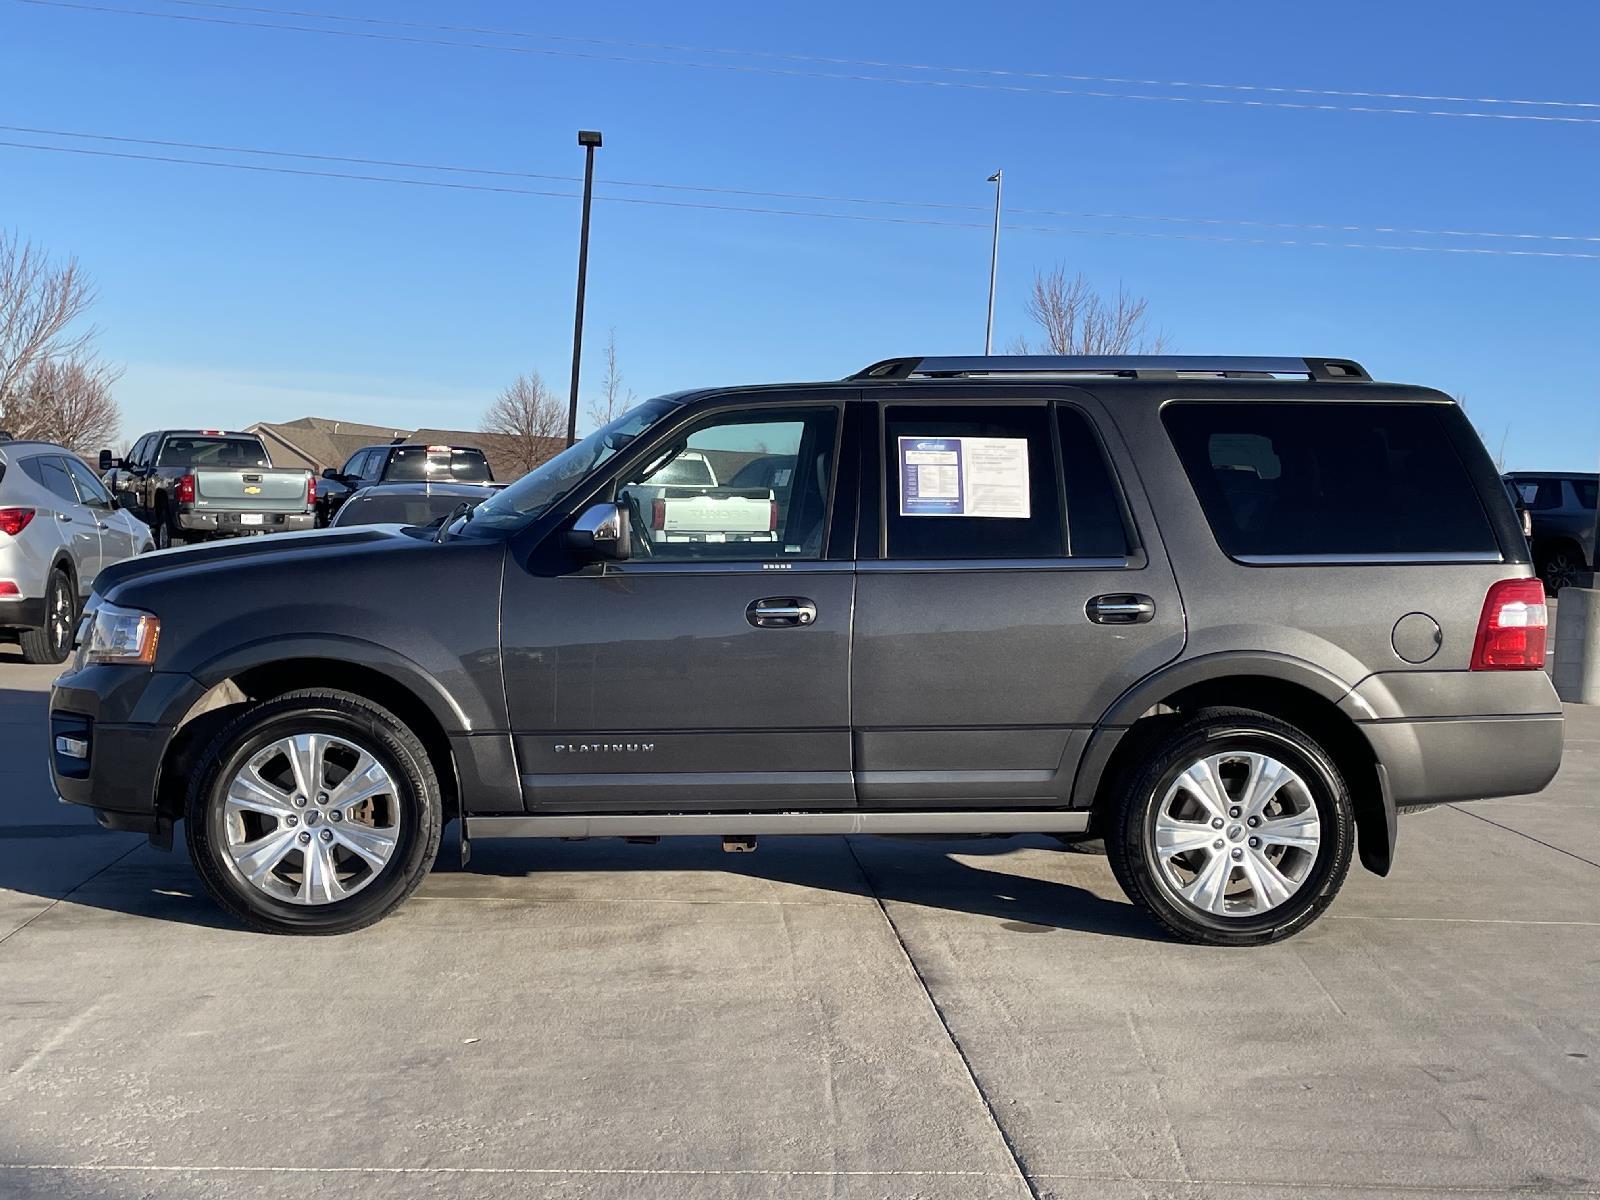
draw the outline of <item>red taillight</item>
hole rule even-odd
[[[307,481],[307,505],[315,505],[317,500],[317,490],[316,475],[310,475]]]
[[[778,506],[777,502],[774,498],[770,503],[769,526],[769,531],[776,531],[778,528]]]
[[[0,580],[0,597],[16,597],[20,595],[20,590],[17,584],[11,581]],[[6,510],[0,510],[1,513]]]
[[[8,507],[0,509],[0,532],[16,537],[33,519],[35,512],[34,508]]]
[[[652,508],[652,529],[660,531],[665,529],[666,507],[664,499],[658,497],[654,500]]]
[[[176,489],[177,502],[191,504],[195,502],[196,496],[196,477],[190,473],[178,478]]]
[[[1544,666],[1548,618],[1543,583],[1537,579],[1510,579],[1497,582],[1490,588],[1483,606],[1470,664],[1472,671],[1538,669]]]

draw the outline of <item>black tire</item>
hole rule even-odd
[[[170,521],[164,507],[158,510],[157,519],[152,529],[152,538],[156,550],[163,550],[170,548],[174,543]]]
[[[1537,556],[1537,572],[1544,585],[1547,595],[1557,596],[1562,589],[1576,583],[1580,572],[1586,569],[1580,552],[1577,547],[1570,544],[1560,543],[1544,547]]]
[[[269,933],[319,935],[348,933],[379,921],[412,894],[430,870],[438,852],[442,828],[442,799],[437,777],[424,746],[411,730],[387,710],[359,696],[331,690],[307,689],[251,705],[219,731],[205,750],[193,775],[186,803],[186,836],[190,854],[206,888],[221,907],[247,926]],[[277,739],[297,733],[331,733],[364,748],[391,775],[400,828],[391,858],[358,892],[328,903],[308,905],[279,899],[250,883],[236,870],[226,845],[224,802],[229,782],[250,757]]]
[[[65,661],[72,651],[78,612],[77,600],[70,574],[60,566],[53,569],[46,583],[45,604],[45,624],[39,629],[25,629],[18,632],[24,662],[37,665],[58,664]]]
[[[1108,821],[1107,846],[1113,872],[1128,897],[1146,910],[1166,932],[1185,942],[1222,946],[1262,945],[1286,939],[1311,925],[1331,903],[1348,873],[1354,842],[1354,814],[1348,787],[1331,757],[1306,732],[1266,714],[1244,709],[1210,708],[1176,722],[1125,775]],[[1157,862],[1155,828],[1157,813],[1174,782],[1196,760],[1233,751],[1263,753],[1285,764],[1299,776],[1320,821],[1320,844],[1296,891],[1278,905],[1258,914],[1216,915],[1181,898]],[[1234,825],[1218,833],[1219,840],[1234,837]],[[1237,855],[1242,847],[1227,852]]]

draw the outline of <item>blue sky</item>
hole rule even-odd
[[[500,0],[255,0],[257,6],[540,33],[529,40],[278,17],[156,0],[83,0],[112,8],[521,47],[508,52],[170,20],[0,0],[0,125],[569,176],[582,171],[576,129],[601,128],[600,179],[983,206],[993,200],[987,174],[1005,168],[1007,208],[1362,227],[1356,232],[1012,214],[1011,223],[1099,233],[1004,232],[997,343],[1027,331],[1021,305],[1033,268],[1055,264],[1146,295],[1175,352],[1316,354],[1357,357],[1382,378],[1428,383],[1466,397],[1471,415],[1508,468],[1596,469],[1600,405],[1583,346],[1593,346],[1600,259],[1374,250],[1202,240],[1215,237],[1600,254],[1600,243],[1366,232],[1378,228],[1600,236],[1600,109],[1364,99],[874,68],[553,40],[553,35],[913,64],[1297,88],[1600,103],[1593,67],[1600,7],[1485,4],[868,4],[529,5]],[[498,388],[533,367],[564,395],[569,364],[577,201],[0,149],[0,225],[85,264],[99,284],[103,352],[128,366],[119,390],[128,436],[161,424],[243,423],[313,414],[385,424],[473,426]],[[698,384],[839,376],[883,356],[981,351],[990,241],[983,212],[752,198],[600,185],[596,194],[955,222],[900,225],[597,201],[591,257],[585,394],[598,384],[605,330],[615,326],[625,383],[642,396]],[[0,140],[561,191],[570,183],[366,167],[0,132]],[[1049,94],[1051,89],[1575,117],[1581,121],[1477,119]],[[859,74],[984,84],[966,88],[814,77]],[[769,68],[703,70],[620,58]]]

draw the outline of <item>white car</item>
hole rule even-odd
[[[720,486],[707,454],[685,449],[651,472],[643,481],[625,486],[618,495],[634,505],[650,542],[679,542],[776,541],[779,515],[773,492],[769,487]]]
[[[25,661],[32,663],[60,663],[71,652],[76,620],[100,570],[154,547],[149,528],[121,507],[81,459],[65,447],[43,442],[0,440],[0,638],[19,640]]]

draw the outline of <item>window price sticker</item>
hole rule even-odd
[[[1027,440],[1022,438],[933,438],[899,437],[900,516],[957,516],[1026,519],[1030,516]]]

